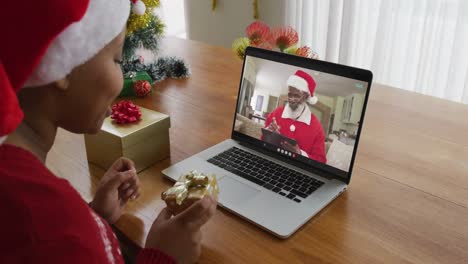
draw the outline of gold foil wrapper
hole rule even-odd
[[[202,199],[206,195],[211,195],[216,201],[219,191],[216,176],[212,174],[210,175],[206,175],[193,170],[186,174],[181,176],[174,186],[162,193],[162,199],[165,200],[167,205],[173,214],[177,214],[189,207],[192,204],[198,200]]]

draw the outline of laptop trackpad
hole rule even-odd
[[[234,203],[243,202],[252,198],[261,191],[256,189],[234,179],[230,177],[226,176],[220,179],[218,183],[219,185],[219,199],[220,203]]]

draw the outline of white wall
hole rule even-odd
[[[183,0],[161,0],[160,8],[156,8],[156,13],[159,15],[163,22],[166,26],[164,30],[164,35],[172,35],[177,36],[182,38],[186,38],[185,18],[184,5]]]
[[[342,113],[343,107],[344,97],[338,96],[336,102],[335,113],[334,120],[332,128],[334,131],[338,131],[341,129],[347,129],[346,125],[342,122],[341,123],[342,117]]]
[[[253,94],[251,105],[253,109],[255,109],[258,96],[259,95],[263,96],[264,97],[262,107],[262,112],[267,112],[268,105],[269,99],[269,95],[278,97],[279,95],[279,93],[271,93],[273,92],[269,89],[263,88],[259,89],[256,89],[254,92],[254,96]]]
[[[357,133],[358,126],[356,125],[343,123],[341,120],[342,120],[342,113],[344,97],[338,96],[335,101],[336,101],[335,108],[335,113],[333,125],[332,130],[337,131],[342,130],[340,129],[347,131],[348,133],[355,134]]]
[[[248,80],[255,86],[257,77],[257,73],[255,61],[249,56],[246,57],[246,61],[245,63],[246,65],[244,69],[244,78],[246,78]]]
[[[315,93],[317,94],[315,94],[317,97],[319,102],[320,102],[331,108],[331,109],[332,114],[335,110],[336,104],[336,96],[335,98],[328,96]]]
[[[263,75],[259,74],[261,75],[257,75],[254,93],[251,104],[253,108],[254,109],[255,109],[257,98],[258,95],[262,95],[264,97],[262,107],[262,112],[267,112],[269,98],[270,94],[272,96],[278,97],[282,94],[284,94],[284,84],[272,84],[264,79],[262,78],[268,78],[268,76]]]
[[[217,0],[217,7],[213,12],[211,9],[212,0],[184,0],[185,7],[186,25],[187,37],[190,39],[230,48],[233,41],[237,38],[245,36],[245,28],[254,21],[253,16],[253,0]],[[278,26],[284,24],[284,16],[283,12],[286,0],[258,0],[259,4],[259,11],[260,19],[271,26]]]

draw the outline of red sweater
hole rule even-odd
[[[66,180],[56,177],[36,158],[30,152],[11,145],[0,145],[0,209],[1,213],[0,222],[0,263],[65,263],[69,264],[78,263],[97,263],[101,264],[114,263],[124,263],[119,247],[119,243],[107,222],[97,215]],[[139,253],[136,263],[175,263],[172,258],[155,249],[144,249]]]
[[[271,113],[267,118],[265,123],[265,127],[268,127],[272,121],[273,117],[275,117],[277,123],[280,127],[280,134],[296,140],[300,149],[306,152],[309,158],[326,164],[325,143],[325,137],[323,129],[320,123],[316,117],[311,113],[311,117],[310,126],[305,123],[288,118],[282,118],[284,107],[279,107]],[[294,132],[290,131],[290,127],[293,123],[296,128]]]

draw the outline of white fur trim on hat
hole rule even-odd
[[[307,100],[308,103],[312,105],[315,105],[318,101],[318,100],[317,96],[310,96]]]
[[[34,71],[29,77],[24,87],[44,85],[62,79],[76,67],[88,61],[117,36],[123,29],[130,13],[130,0],[90,0],[88,8],[81,21],[72,24],[67,28],[51,43],[41,61]]]
[[[287,83],[287,85],[298,89],[307,93],[310,95],[310,92],[307,81],[300,77],[296,75],[292,75],[288,78]]]

